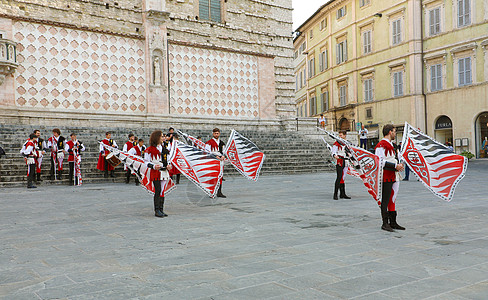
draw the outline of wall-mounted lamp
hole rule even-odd
[[[376,17],[377,17],[381,18],[382,16],[382,14],[381,13],[377,13],[373,15]]]

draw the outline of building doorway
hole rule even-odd
[[[475,122],[475,133],[476,157],[479,158],[481,157],[481,150],[483,145],[483,141],[488,138],[488,112],[482,112],[477,118]],[[485,153],[484,157],[488,157]]]
[[[439,142],[445,145],[448,143],[453,144],[453,127],[451,119],[447,116],[443,115],[445,116],[440,116],[435,123],[435,139]]]
[[[351,130],[350,127],[350,123],[346,118],[342,118],[341,120],[340,118],[339,125],[339,129],[342,130],[350,131]]]

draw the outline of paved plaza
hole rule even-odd
[[[132,184],[87,184],[81,187],[42,186],[35,190],[20,188],[0,189],[0,298],[5,299],[373,299],[488,299],[488,161],[471,161],[466,177],[458,186],[454,199],[449,203],[438,199],[417,181],[402,182],[398,200],[398,222],[408,230],[391,233],[380,230],[380,211],[359,180],[348,176],[345,187],[352,200],[332,201],[333,172],[299,175],[263,176],[256,182],[251,182],[242,177],[226,178],[223,190],[228,198],[211,200],[185,179],[167,198],[166,211],[170,216],[161,220],[153,216],[151,195]]]

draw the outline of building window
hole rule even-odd
[[[299,54],[302,54],[305,50],[306,46],[306,42],[302,43],[299,49]]]
[[[340,106],[345,106],[347,103],[347,85],[344,84],[339,87],[339,98]]]
[[[369,102],[373,100],[373,79],[371,78],[369,78],[364,80],[364,100],[365,102]]]
[[[323,50],[319,55],[319,68],[320,72],[321,72],[325,71],[328,67],[328,63],[327,50]]]
[[[394,91],[393,96],[395,97],[404,95],[403,94],[403,71],[393,72],[393,87]]]
[[[347,40],[345,40],[337,44],[337,56],[336,58],[337,64],[340,64],[346,61],[347,61]]]
[[[315,70],[315,59],[312,57],[309,61],[308,65],[309,73],[309,78],[311,78],[316,75]]]
[[[471,57],[465,57],[467,58],[462,58],[458,60],[459,83],[459,86],[470,85],[472,82],[471,61]]]
[[[310,98],[310,116],[316,115],[317,114],[316,109],[316,100],[315,96],[314,96]]]
[[[295,91],[298,91],[299,89],[299,75],[296,75],[296,84]]]
[[[360,7],[362,7],[370,4],[370,0],[360,0]]]
[[[346,6],[345,6],[341,7],[341,8],[337,10],[337,19],[339,19],[345,16],[346,14]]]
[[[301,70],[299,73],[299,84],[300,90],[303,86],[303,83],[302,72]]]
[[[466,26],[471,24],[471,13],[470,0],[459,0],[457,1],[458,13],[458,27],[461,27]]]
[[[325,17],[320,23],[320,30],[324,30],[327,26],[327,20]]]
[[[392,22],[392,44],[395,45],[400,43],[401,41],[401,19],[398,19]]]
[[[304,67],[303,72],[303,77],[302,75],[303,81],[303,86],[307,85],[306,84],[306,70]]]
[[[371,42],[371,30],[370,30],[363,32],[363,53],[366,54],[371,53],[372,49]]]
[[[441,64],[437,64],[430,67],[431,75],[431,91],[435,91],[442,90],[442,66]]]
[[[430,35],[432,36],[437,34],[440,33],[441,29],[440,28],[440,8],[436,8],[429,11],[429,21]]]
[[[221,0],[199,0],[199,19],[203,20],[207,20],[217,22],[221,22]]]
[[[294,54],[294,59],[298,58],[298,51],[295,51]]]
[[[311,29],[309,33],[309,38],[312,39],[313,39],[313,29]]]
[[[370,108],[366,108],[366,118],[368,119],[372,119],[373,117],[372,113],[372,109]]]
[[[329,109],[329,94],[327,90],[325,91],[323,91],[321,95],[322,107],[323,111],[328,111]]]

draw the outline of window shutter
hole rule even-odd
[[[437,79],[437,88],[438,90],[442,89],[442,66],[443,65],[439,64],[437,66],[437,73],[436,71]]]
[[[467,58],[465,58],[465,78],[466,76],[465,84],[470,84],[472,83],[471,72],[471,58],[469,57]]]
[[[459,85],[463,85],[465,84],[464,75],[465,77],[464,64],[464,59],[459,59],[458,64],[458,68],[459,68],[458,72],[459,80]]]
[[[210,19],[213,21],[217,22],[221,22],[221,0],[210,0]]]
[[[464,24],[464,1],[462,0],[458,0],[458,26],[463,26]]]
[[[205,20],[209,20],[210,12],[209,4],[209,0],[199,0],[199,18]]]
[[[464,20],[464,24],[466,25],[471,23],[470,20],[470,16],[471,12],[470,7],[470,1],[468,0],[464,0],[465,7],[464,12],[465,17]]]
[[[343,58],[343,61],[347,61],[348,60],[347,45],[347,40],[344,40]]]
[[[436,84],[436,66],[431,66],[430,70],[431,74],[431,91],[435,91],[437,89]]]
[[[341,44],[340,43],[336,45],[336,64],[340,64],[340,46]]]

